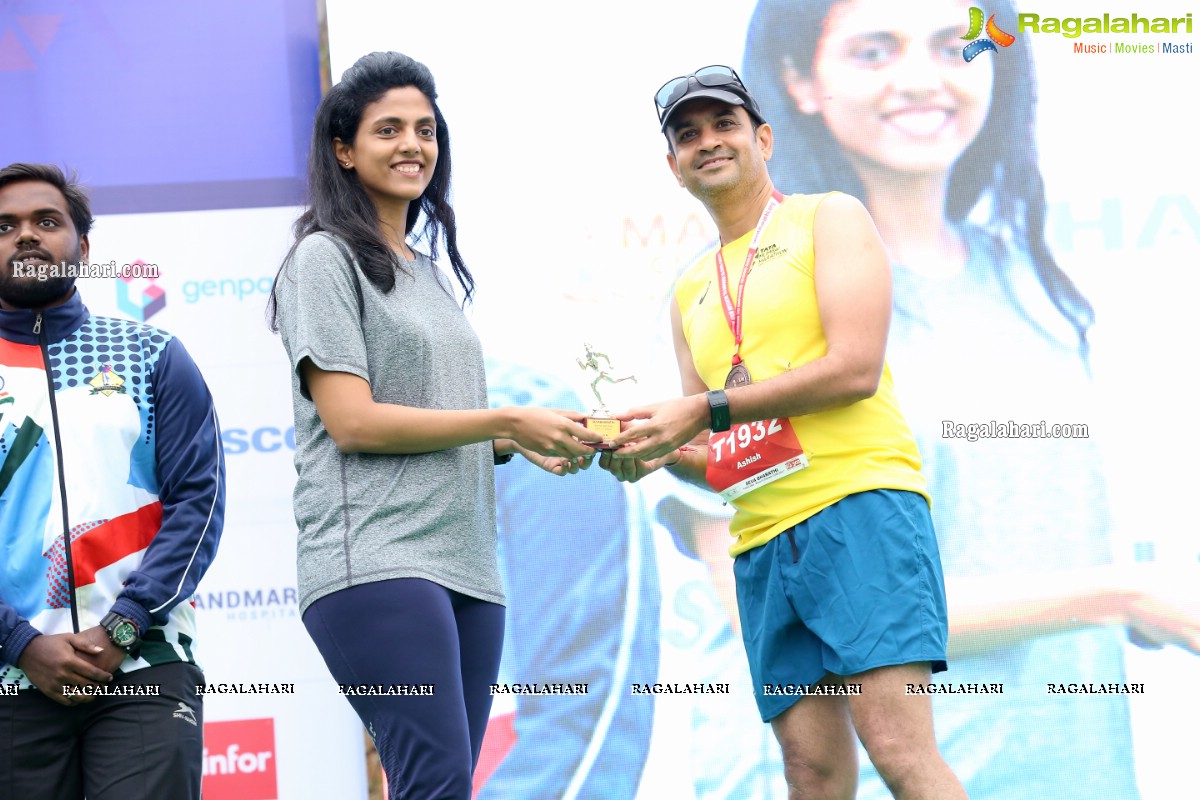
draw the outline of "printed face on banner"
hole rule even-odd
[[[790,69],[788,89],[800,114],[820,114],[833,135],[856,166],[875,166],[903,172],[947,171],[979,133],[989,111],[993,79],[991,58],[983,58],[969,64],[963,59],[961,38],[967,17],[968,4],[959,0],[936,0],[930,3],[900,4],[877,0],[849,0],[835,5],[828,13],[809,76]]]

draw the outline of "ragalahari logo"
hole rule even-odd
[[[965,61],[970,62],[981,53],[988,50],[998,52],[996,45],[1003,47],[1008,47],[1015,41],[1015,37],[1001,29],[996,23],[994,14],[987,19],[986,26],[984,24],[984,11],[977,7],[970,7],[969,12],[969,28],[967,32],[961,39],[970,41],[963,49],[963,54]],[[985,29],[989,38],[983,39],[978,38]]]
[[[116,280],[117,294],[117,303],[119,310],[140,322],[145,322],[166,306],[165,290],[155,284],[155,278],[145,278],[121,277]],[[146,265],[146,261],[139,260],[132,262],[131,266]]]

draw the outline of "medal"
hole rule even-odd
[[[743,363],[739,362],[732,367],[726,379],[724,387],[726,389],[735,388],[751,384],[751,378],[748,370]]]
[[[739,282],[737,303],[735,307],[729,291],[727,270],[723,256],[722,248],[718,249],[716,255],[717,274],[722,305],[726,320],[735,342],[735,352],[732,358],[732,367],[726,379],[724,388],[728,389],[749,385],[751,381],[750,373],[740,357],[740,346],[742,342],[742,317],[746,281],[758,249],[760,239],[774,210],[783,202],[784,196],[776,190],[762,212],[749,245]]]

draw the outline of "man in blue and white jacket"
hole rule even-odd
[[[0,795],[48,800],[152,800],[200,798],[203,718],[196,686],[204,681],[194,659],[195,617],[190,597],[216,553],[224,513],[224,464],[213,400],[197,367],[179,341],[161,330],[129,321],[91,316],[75,289],[76,265],[87,263],[92,217],[85,194],[55,166],[14,164],[0,170],[0,554],[0,781]]]

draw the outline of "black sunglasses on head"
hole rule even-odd
[[[748,92],[737,73],[732,68],[722,65],[712,65],[700,69],[689,75],[680,76],[667,81],[655,94],[655,101],[660,121],[667,110],[682,97],[686,94],[691,80],[693,78],[701,85],[710,88],[736,84],[744,92]]]

